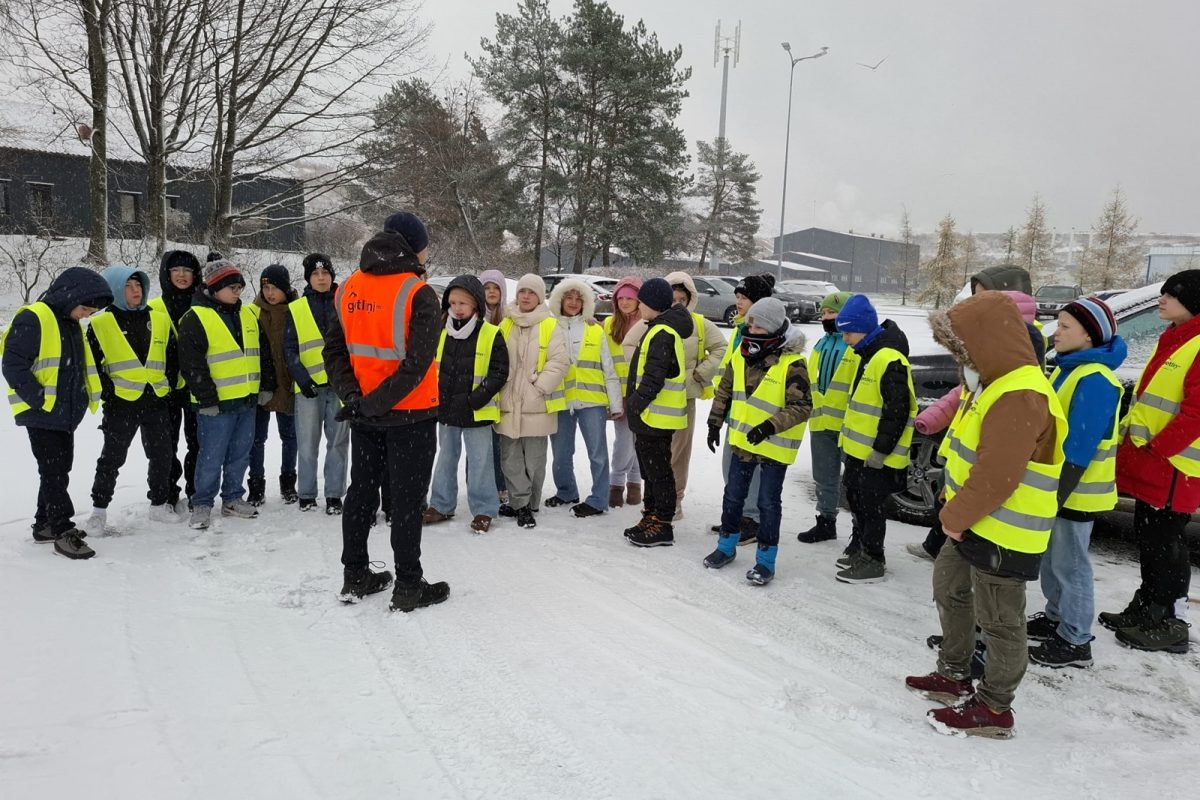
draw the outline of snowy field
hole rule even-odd
[[[425,531],[424,562],[429,579],[451,582],[449,602],[410,614],[388,613],[386,592],[356,606],[340,605],[340,521],[279,504],[274,481],[258,521],[219,520],[210,532],[156,528],[146,521],[145,461],[135,444],[109,516],[125,535],[91,540],[99,554],[89,562],[68,562],[28,536],[37,483],[24,433],[1,415],[0,586],[6,599],[0,624],[0,798],[21,798],[842,798],[846,797],[1200,798],[1200,655],[1154,655],[1124,649],[1098,628],[1092,671],[1031,669],[1016,699],[1018,737],[1008,742],[939,736],[923,719],[932,704],[904,690],[902,678],[935,666],[924,637],[937,630],[928,564],[902,552],[926,531],[892,522],[888,537],[888,581],[854,587],[835,582],[833,564],[849,534],[849,517],[840,516],[840,541],[802,546],[794,538],[814,517],[807,446],[785,485],[785,521],[776,581],[762,589],[745,583],[752,547],[722,572],[706,571],[699,562],[714,547],[722,484],[719,463],[697,435],[689,494],[673,548],[640,550],[627,545],[620,531],[637,520],[635,509],[621,508],[595,521],[576,521],[563,509],[543,509],[532,532],[503,519],[485,537],[470,534],[463,488],[456,519]],[[1139,581],[1136,564],[1121,556],[1096,555],[1097,609],[1121,608]],[[82,520],[100,440],[97,417],[88,419],[78,435],[72,493]],[[371,538],[372,556],[388,562],[387,534],[377,527]],[[1041,594],[1032,583],[1028,611],[1041,610]],[[920,329],[919,317],[905,315],[902,326]],[[587,472],[581,442],[576,472]]]

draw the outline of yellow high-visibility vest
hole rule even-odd
[[[288,304],[288,311],[291,316],[297,335],[300,362],[308,374],[315,386],[327,385],[329,381],[324,364],[323,357],[324,340],[311,309],[308,297],[302,297]],[[299,384],[294,384],[296,393],[300,392]]]
[[[1004,548],[1018,552],[1036,554],[1045,552],[1053,524],[1058,512],[1057,493],[1059,479],[1064,461],[1063,448],[1067,430],[1067,421],[1057,396],[1039,367],[1028,365],[1014,370],[978,391],[950,436],[949,454],[945,469],[945,487],[947,503],[966,485],[977,456],[983,422],[990,408],[1006,393],[1016,391],[1033,391],[1045,397],[1056,424],[1054,462],[1049,464],[1030,461],[1021,482],[999,508],[970,527],[973,532]]]
[[[147,305],[151,310],[160,311],[167,316],[170,327],[171,334],[178,343],[179,333],[175,321],[171,318],[164,298],[160,296],[149,301]],[[183,389],[185,386],[185,380],[181,369],[175,380],[174,389]]]
[[[105,311],[90,318],[89,322],[102,352],[103,357],[100,365],[107,373],[113,384],[115,396],[127,401],[138,401],[149,384],[157,397],[165,397],[171,390],[166,378],[166,354],[170,333],[170,319],[166,313],[153,309],[148,312],[150,323],[150,343],[145,364],[140,361],[122,332],[115,317],[111,312]]]
[[[1069,510],[1087,513],[1097,513],[1111,510],[1116,507],[1118,496],[1115,483],[1116,469],[1116,457],[1119,441],[1119,424],[1117,417],[1123,387],[1113,372],[1103,365],[1094,363],[1079,366],[1068,375],[1056,392],[1064,413],[1068,417],[1073,397],[1080,381],[1088,376],[1098,374],[1105,378],[1118,392],[1118,405],[1113,410],[1113,423],[1111,431],[1102,439],[1078,484],[1063,506]],[[1052,387],[1059,376],[1061,369],[1056,368],[1049,379]]]
[[[552,316],[539,323],[539,355],[536,369],[539,373],[544,370],[547,358],[548,347],[557,323]],[[564,389],[566,380],[565,374],[564,379],[554,391],[545,398],[546,409],[548,413],[552,413],[566,410],[566,398]],[[512,317],[506,317],[499,325],[500,332],[507,341],[514,324]]]
[[[491,361],[495,339],[500,333],[500,328],[481,319],[473,361],[472,389],[477,389],[487,377]],[[473,411],[473,419],[478,422],[488,421],[497,422],[500,418],[500,410],[497,393],[490,398],[484,406]],[[448,333],[443,329],[440,337],[435,360],[438,365],[439,370]]]
[[[569,366],[565,382],[565,397],[568,403],[576,401],[588,406],[608,406],[608,398],[605,378],[603,370],[601,349],[605,336],[603,329],[598,325],[586,324],[578,361]]]
[[[850,391],[859,366],[860,358],[853,348],[846,348],[825,392],[820,392],[818,388],[821,367],[820,362],[821,356],[819,351],[814,348],[808,357],[808,372],[812,396],[813,410],[808,422],[808,428],[812,431],[841,431],[850,397]]]
[[[216,386],[219,401],[234,400],[258,394],[260,382],[259,328],[256,314],[249,309],[256,307],[243,304],[240,310],[239,318],[243,347],[239,347],[236,340],[215,309],[203,306],[194,306],[188,313],[195,314],[200,320],[205,332],[208,344],[206,359],[211,378]]]
[[[884,465],[896,469],[906,469],[911,462],[910,452],[917,406],[909,362],[903,354],[891,348],[881,348],[867,364],[863,374],[849,399],[839,439],[839,445],[846,454],[863,461],[870,457],[884,409],[884,402],[880,386],[888,365],[899,362],[906,370],[909,399],[909,414],[904,431],[892,452],[885,455]]]
[[[706,346],[705,317],[701,314],[695,312],[691,312],[695,329],[697,334],[697,363],[704,360],[706,356]],[[702,399],[712,399],[715,395],[715,386],[711,381],[703,385],[700,397]]]
[[[622,343],[614,339],[612,335],[613,323],[616,315],[611,315],[604,320],[603,326],[605,334],[608,338],[614,369],[623,386],[628,375],[629,367],[623,351]]]
[[[1185,381],[1189,370],[1200,355],[1200,336],[1196,336],[1185,343],[1166,360],[1143,389],[1141,394],[1136,396],[1125,422],[1130,440],[1139,447],[1148,444],[1179,412],[1184,396]],[[1172,466],[1188,477],[1200,477],[1200,437],[1182,451],[1168,459]],[[1153,353],[1147,363],[1154,363]]]
[[[43,406],[39,410],[49,413],[56,405],[58,376],[62,357],[62,346],[58,320],[50,306],[43,302],[39,301],[22,307],[14,314],[13,322],[21,312],[29,311],[38,318],[40,329],[39,351],[32,368],[33,376],[43,388]],[[93,414],[99,406],[102,388],[91,349],[86,341],[82,341],[85,363],[85,387],[87,392],[89,409]],[[31,406],[20,398],[10,385],[8,389],[8,400],[14,416],[30,410]],[[11,322],[0,341],[1,353],[12,326]]]
[[[786,430],[777,432],[758,444],[751,444],[746,437],[751,429],[772,417],[786,406],[786,383],[788,368],[795,362],[804,358],[801,354],[792,353],[781,355],[778,363],[769,368],[754,391],[747,396],[745,376],[747,365],[739,350],[729,363],[733,372],[733,392],[729,415],[728,443],[732,446],[789,465],[794,463],[806,428],[804,421]]]
[[[665,335],[672,338],[678,369],[678,377],[666,379],[661,390],[640,415],[640,419],[649,426],[666,430],[679,430],[687,428],[687,396],[685,380],[686,367],[682,337],[672,328],[662,324],[656,324],[651,326],[642,342],[635,374],[634,389],[641,383],[645,373],[645,366],[651,341],[655,335]]]

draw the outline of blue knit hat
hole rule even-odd
[[[875,330],[879,325],[877,312],[865,295],[861,294],[855,294],[847,300],[836,318],[837,330],[842,333],[859,333],[868,334]]]
[[[391,215],[385,220],[384,229],[401,235],[411,248],[414,254],[419,253],[429,245],[429,238],[427,230],[424,224],[418,216],[410,212],[400,211]]]
[[[672,286],[663,278],[651,278],[644,283],[638,293],[638,300],[653,310],[663,312],[670,308],[674,303],[674,296]]]

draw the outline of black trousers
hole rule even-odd
[[[1142,581],[1140,590],[1141,596],[1150,602],[1167,608],[1167,616],[1174,616],[1174,606],[1177,599],[1186,596],[1189,590],[1191,570],[1185,532],[1190,517],[1188,513],[1157,509],[1141,501],[1136,501],[1134,516],[1134,528],[1139,548]]]
[[[365,569],[369,563],[367,540],[384,479],[392,510],[391,537],[397,586],[412,586],[418,584],[424,575],[420,563],[423,507],[429,489],[436,451],[436,418],[410,425],[390,427],[351,426],[351,474],[342,517],[343,541],[342,563],[346,569]]]
[[[852,517],[852,535],[847,549],[851,552],[863,552],[878,560],[884,560],[884,542],[886,531],[886,501],[888,497],[901,489],[905,478],[904,471],[890,468],[874,469],[867,467],[863,461],[852,457],[846,457],[843,480]]]
[[[660,436],[637,433],[635,437],[635,450],[644,484],[644,508],[659,520],[669,522],[674,518],[677,498],[676,483],[672,468],[671,435]]]
[[[105,403],[100,428],[104,436],[102,451],[98,460],[91,493],[94,508],[106,509],[111,503],[120,469],[124,464],[134,437],[140,429],[143,450],[148,460],[148,499],[153,506],[169,502],[172,488],[171,471],[174,455],[170,448],[171,436],[171,418],[167,402],[128,402],[117,399]]]
[[[179,484],[180,477],[185,478],[184,495],[189,498],[194,494],[195,469],[199,451],[196,416],[196,411],[191,402],[189,393],[185,389],[172,391],[168,399],[171,462],[170,467],[170,496],[167,500],[173,504],[178,501],[180,495]],[[181,427],[186,443],[186,452],[182,464],[177,456]]]
[[[26,429],[38,468],[40,482],[34,521],[36,528],[48,528],[52,534],[58,535],[74,528],[72,520],[74,509],[69,492],[70,473],[73,465],[74,432],[27,427]]]

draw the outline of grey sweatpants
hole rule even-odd
[[[540,506],[547,463],[548,436],[514,438],[500,435],[501,463],[509,494],[509,504],[515,511],[527,506],[536,511]]]

